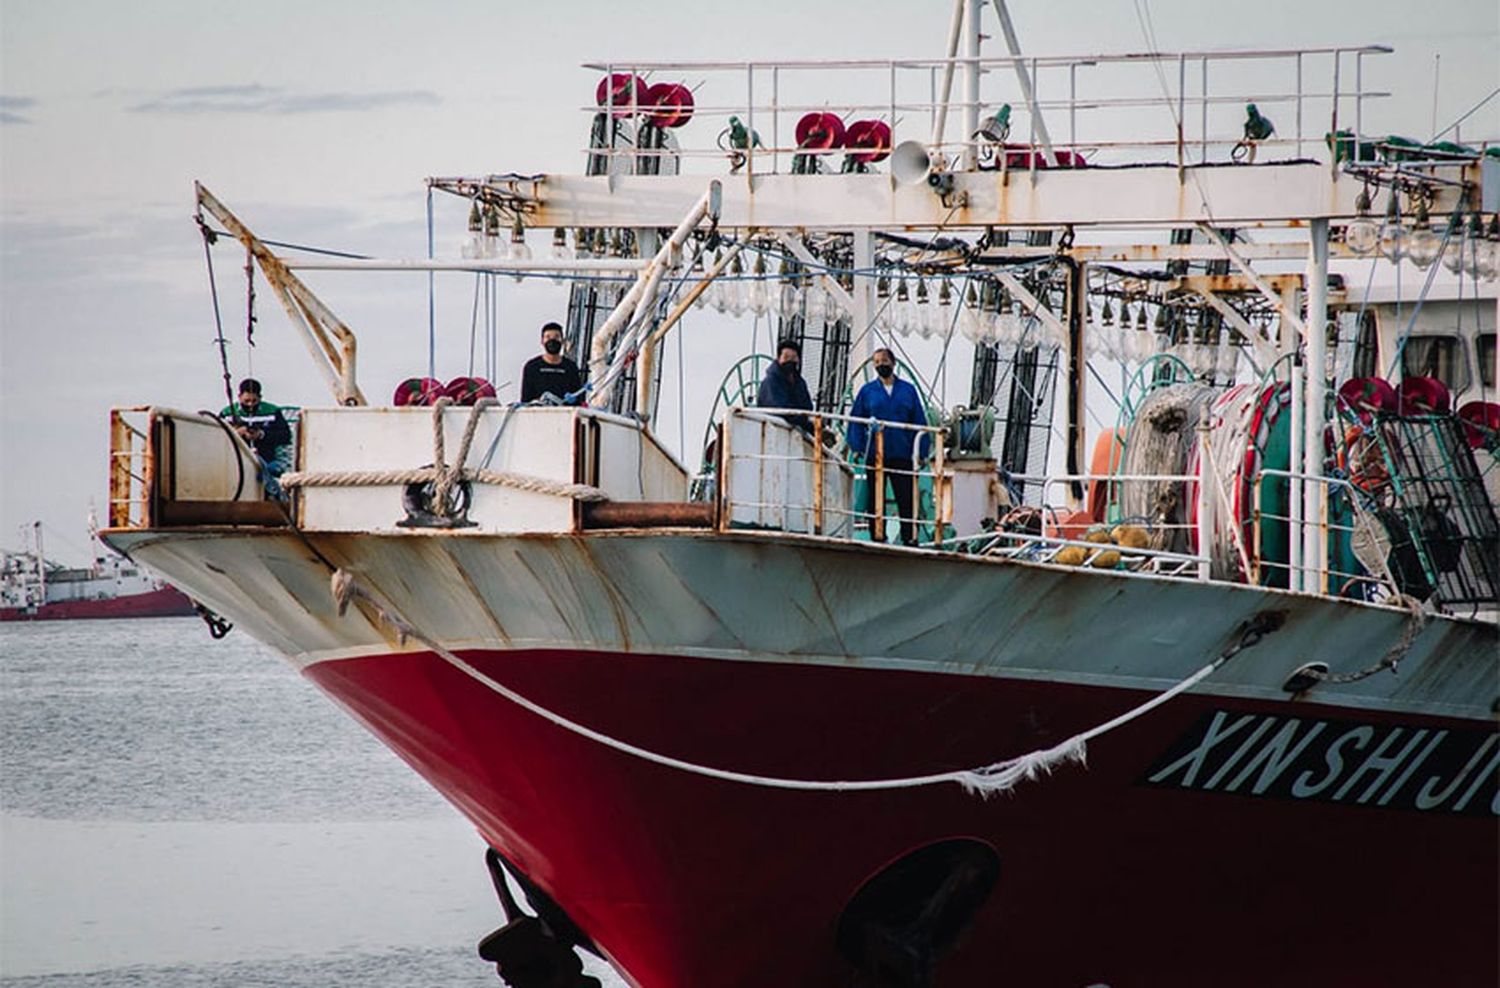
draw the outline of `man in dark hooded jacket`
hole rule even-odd
[[[800,373],[801,357],[801,345],[794,340],[786,339],[778,345],[778,360],[770,366],[759,386],[756,402],[758,407],[781,409],[802,409],[811,411],[813,406],[806,383]],[[805,432],[811,432],[811,421],[803,415],[785,415],[786,422]]]

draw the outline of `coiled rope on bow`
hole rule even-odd
[[[587,727],[533,701],[492,678],[411,624],[393,606],[376,598],[346,569],[337,569],[331,579],[331,590],[340,616],[356,598],[369,603],[383,621],[394,628],[402,645],[408,638],[422,643],[448,664],[513,703],[565,730],[645,761],[710,778],[773,789],[826,792],[848,792],[909,789],[949,783],[959,784],[966,792],[986,797],[1013,790],[1020,782],[1035,779],[1068,762],[1085,763],[1087,743],[1146,714],[1203,681],[1240,652],[1257,644],[1264,636],[1278,629],[1286,617],[1278,611],[1257,614],[1242,625],[1236,640],[1209,663],[1164,692],[1110,720],[1075,735],[1054,746],[976,768],[907,777],[867,780],[811,780],[758,775],[699,764],[646,749]]]
[[[434,484],[433,506],[440,510],[447,510],[449,492],[460,482],[470,481],[589,502],[609,500],[606,491],[592,485],[559,481],[507,471],[503,472],[465,466],[478,424],[484,410],[499,404],[495,398],[482,398],[474,405],[466,422],[455,461],[451,465],[446,462],[446,443],[443,415],[445,409],[454,403],[445,396],[433,404],[433,465],[419,468],[388,470],[310,471],[287,472],[280,477],[280,484],[285,489],[316,486],[329,487],[347,487],[426,483]]]

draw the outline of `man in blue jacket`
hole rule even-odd
[[[882,347],[873,353],[873,363],[878,377],[863,386],[856,396],[851,412],[853,419],[848,431],[848,443],[853,453],[871,466],[863,503],[858,510],[866,514],[873,514],[874,492],[875,434],[862,419],[875,418],[874,429],[882,432],[883,468],[891,483],[899,511],[901,540],[904,545],[916,545],[914,449],[922,462],[930,454],[930,434],[902,428],[882,428],[881,423],[902,423],[920,426],[927,425],[925,409],[917,389],[910,383],[895,377],[895,357],[891,350]]]
[[[770,366],[759,386],[755,405],[765,408],[812,410],[813,406],[807,385],[800,373],[801,347],[795,340],[787,339],[779,343],[777,361]],[[785,418],[789,424],[805,432],[811,432],[811,422],[806,416],[788,414]]]

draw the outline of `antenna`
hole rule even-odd
[[[1004,0],[993,0],[993,4],[1000,20],[1007,47],[1011,55],[1021,91],[1034,124],[1036,134],[1041,144],[1049,166],[1057,167],[1059,163],[1048,131],[1035,97],[1032,82],[1022,60],[1020,47],[1011,18]]]

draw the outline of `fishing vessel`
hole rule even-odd
[[[0,551],[0,621],[176,616],[196,613],[191,602],[183,593],[126,558],[110,553],[100,546],[88,567],[68,567],[45,558],[41,525],[39,521],[28,528],[29,544],[16,551]]]
[[[1379,47],[1024,57],[997,2],[1008,55],[983,53],[979,2],[958,0],[944,58],[891,61],[588,64],[584,174],[434,176],[428,189],[462,199],[470,234],[458,256],[386,260],[278,254],[205,186],[195,190],[205,239],[250,252],[327,381],[332,403],[303,408],[284,471],[264,464],[224,421],[157,406],[113,412],[110,544],[166,574],[213,610],[277,649],[442,793],[482,834],[507,921],[479,947],[510,985],[586,985],[574,951],[594,951],[639,988],[717,985],[1494,985],[1500,760],[1494,277],[1500,234],[1500,150],[1483,144],[1373,136],[1364,125]],[[445,384],[433,362],[380,403],[356,374],[357,335],[302,278],[323,269],[464,271],[487,293],[515,278],[558,278],[568,294],[565,336],[589,383],[561,399],[503,403],[473,370]],[[724,379],[693,456],[662,437],[665,348],[698,302],[798,344],[812,408],[760,408],[754,395],[778,353],[723,352],[699,373]],[[858,410],[881,352],[927,406],[923,421],[879,421]],[[945,374],[969,379],[962,402],[947,394]]]

